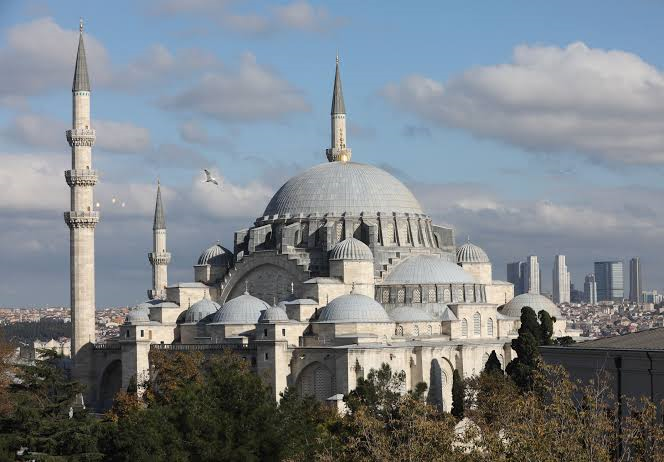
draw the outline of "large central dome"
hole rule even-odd
[[[374,216],[378,214],[404,213],[424,215],[421,206],[409,189],[393,176],[381,169],[370,165],[351,162],[331,162],[314,166],[292,178],[281,187],[273,197],[265,209],[264,216],[277,216],[282,217],[288,213],[292,216],[317,214],[322,215],[330,214],[338,216],[344,214]]]

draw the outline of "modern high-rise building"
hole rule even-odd
[[[523,277],[524,281],[524,292],[529,293],[540,294],[540,283],[541,281],[539,265],[537,256],[532,255],[527,257],[524,267]]]
[[[597,301],[622,301],[624,298],[624,266],[622,261],[605,261],[594,263],[594,271],[597,288]]]
[[[558,304],[563,303],[570,303],[570,274],[566,267],[565,255],[556,255],[554,260],[553,271],[553,301]]]
[[[597,303],[597,286],[596,281],[595,274],[591,273],[591,274],[586,275],[584,285],[584,291],[585,299],[586,303],[593,305]]]
[[[642,278],[640,261],[640,257],[635,257],[630,260],[629,266],[630,272],[630,283],[629,300],[635,303],[639,303],[642,290]]]
[[[513,284],[514,288],[514,295],[516,296],[524,293],[524,281],[523,277],[524,267],[524,262],[516,261],[518,262],[507,263],[507,281]]]

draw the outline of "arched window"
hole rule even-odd
[[[419,336],[420,334],[419,326],[417,325],[416,324],[413,328],[414,337],[415,336]]]
[[[404,334],[404,330],[402,325],[398,325],[396,329],[397,335],[399,336],[403,336]]]
[[[397,292],[397,303],[404,303],[405,299],[405,290],[403,289],[399,289]]]
[[[487,323],[487,335],[492,337],[494,334],[494,322],[492,318],[488,318]]]
[[[479,312],[476,312],[473,316],[473,332],[474,336],[480,336],[481,334],[481,317]]]
[[[461,333],[462,337],[467,337],[468,335],[468,323],[467,319],[463,318],[461,322]]]
[[[434,288],[430,288],[429,290],[428,288],[428,301],[434,303],[436,302],[436,291]]]
[[[446,288],[445,287],[443,294],[443,301],[446,303],[451,301],[451,293],[450,289]]]
[[[429,336],[432,336],[433,332],[432,326],[429,324],[427,328],[427,332]]]
[[[421,291],[419,288],[415,288],[413,292],[413,302],[416,303],[420,303],[421,301]]]
[[[384,289],[382,292],[382,303],[389,303],[389,295],[390,297],[389,289]]]

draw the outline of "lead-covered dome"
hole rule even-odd
[[[418,201],[408,188],[386,171],[370,165],[351,162],[329,162],[312,167],[287,181],[277,192],[266,207],[263,215],[271,218],[275,215],[282,217],[287,214],[292,216],[317,214],[321,215],[332,214],[337,216],[342,214],[375,216],[379,213],[390,214],[394,212],[425,215]]]
[[[390,285],[419,284],[472,284],[476,282],[472,275],[469,274],[456,264],[445,260],[437,256],[425,255],[419,255],[410,257],[400,263],[389,273],[383,284]]]
[[[372,298],[364,295],[352,293],[340,296],[334,299],[321,309],[316,322],[343,323],[387,322],[392,322],[385,310],[379,303]]]
[[[457,248],[456,253],[457,263],[490,263],[489,257],[483,249],[476,245],[468,242]]]
[[[214,316],[212,322],[226,324],[257,324],[262,312],[271,306],[262,300],[251,295],[247,291],[245,293],[224,303]]]
[[[218,243],[205,250],[199,257],[197,264],[200,265],[205,265],[231,267],[234,259],[233,253],[229,250],[225,248]]]
[[[133,324],[150,322],[149,316],[151,303],[147,302],[142,302],[129,310],[124,322]]]
[[[516,318],[520,318],[522,308],[527,306],[533,309],[536,314],[543,310],[549,313],[549,315],[559,320],[561,319],[561,313],[558,307],[548,298],[540,294],[528,293],[524,293],[513,298],[511,301],[504,305],[500,312],[502,315]]]
[[[353,237],[350,237],[336,244],[330,251],[329,260],[356,260],[373,261],[373,255],[369,247],[361,241]]]
[[[209,316],[215,313],[220,309],[220,305],[210,299],[207,296],[193,304],[186,310],[185,315],[184,322],[189,323],[196,323],[202,321]]]
[[[260,316],[258,320],[259,323],[269,323],[289,321],[288,316],[286,312],[282,307],[276,306],[272,306],[262,311]]]

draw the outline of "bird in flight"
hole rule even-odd
[[[206,178],[205,183],[212,183],[218,186],[219,186],[219,183],[216,178],[214,178],[208,169],[204,169],[204,174],[205,172]]]

